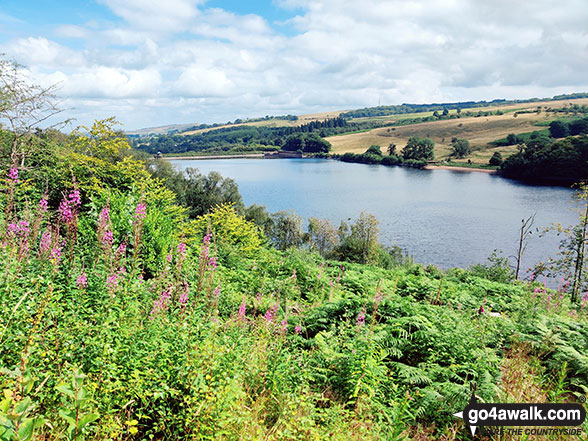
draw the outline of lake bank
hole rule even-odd
[[[260,153],[250,154],[226,155],[211,155],[207,156],[203,155],[191,156],[164,156],[159,159],[174,160],[206,160],[229,159],[238,159],[253,158],[258,159],[264,157],[264,154]]]
[[[480,172],[490,174],[498,175],[498,171],[493,169],[489,169],[470,167],[451,166],[441,165],[428,165],[423,168],[426,170],[448,170],[468,172]]]
[[[219,155],[205,155],[183,156],[164,156],[160,159],[164,159],[172,161],[193,160],[206,160],[229,159],[249,159],[247,158],[255,159],[264,158],[264,154],[260,153],[256,153],[254,154]],[[468,172],[479,172],[498,175],[498,171],[493,169],[488,169],[472,167],[443,165],[427,165],[422,169],[427,170],[448,170]],[[312,159],[314,158],[304,157],[300,159]],[[286,158],[270,158],[273,159],[288,159]],[[337,159],[331,158],[324,158],[327,159]]]

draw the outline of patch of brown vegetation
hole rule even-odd
[[[334,153],[342,154],[347,152],[362,153],[372,145],[380,145],[384,152],[390,144],[395,144],[398,152],[405,146],[409,138],[413,136],[428,137],[435,141],[435,158],[440,159],[447,158],[452,151],[451,142],[452,137],[467,139],[470,143],[474,153],[469,157],[474,163],[486,163],[495,151],[500,151],[504,158],[516,152],[517,146],[494,147],[488,146],[489,142],[505,137],[511,133],[517,134],[545,129],[534,125],[539,122],[555,119],[557,115],[543,111],[539,113],[529,113],[519,114],[514,118],[514,112],[484,117],[468,117],[456,119],[434,121],[415,124],[405,126],[380,128],[366,132],[335,136],[325,138],[332,144]],[[542,109],[547,107],[560,108],[570,104],[588,104],[588,99],[576,99],[578,100],[555,101],[483,108],[476,109],[483,111],[500,109],[504,111],[511,109],[526,110],[536,109],[539,105]]]

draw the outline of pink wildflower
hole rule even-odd
[[[117,250],[117,254],[121,255],[121,256],[125,254],[127,245],[125,242],[122,242],[119,246]]]
[[[53,262],[56,265],[60,263],[61,257],[61,248],[59,245],[55,245],[52,249],[50,254],[50,258]]]
[[[203,244],[206,245],[210,243],[211,239],[211,237],[212,237],[210,233],[209,233],[205,235],[203,240]]]
[[[14,183],[17,183],[18,181],[18,169],[14,166],[10,168],[8,176],[9,180],[10,180]]]
[[[360,327],[364,326],[365,324],[365,313],[363,310],[359,312],[359,313],[356,320],[356,325]]]
[[[44,231],[41,237],[40,246],[40,253],[44,253],[49,250],[52,240],[51,232],[49,231]]]
[[[268,309],[264,315],[264,319],[269,323],[273,321],[276,317],[279,306],[276,302],[273,306]]]
[[[48,207],[48,202],[45,196],[43,196],[43,197],[39,202],[39,208],[42,212],[46,212]]]
[[[126,269],[124,266],[120,266],[117,272],[117,276],[118,280],[123,281],[126,275]]]
[[[216,257],[212,256],[209,259],[208,266],[210,270],[213,270],[217,268],[218,266],[217,260]]]
[[[244,299],[241,304],[238,311],[238,318],[242,320],[245,319],[246,313],[246,303],[245,299]]]
[[[173,258],[174,257],[170,254],[167,254],[166,259],[168,263],[171,263]]]
[[[588,302],[588,292],[586,292],[583,298],[583,303],[582,301],[581,309],[584,309],[586,305]]]
[[[286,334],[287,332],[288,327],[288,323],[286,318],[284,318],[281,322],[281,330],[282,334]]]
[[[109,218],[110,210],[108,206],[105,206],[101,211],[99,215],[99,221],[102,226],[107,226],[105,225],[109,222]]]
[[[87,276],[85,272],[82,272],[77,278],[76,280],[76,284],[79,290],[87,287]]]
[[[159,299],[155,301],[154,300],[154,305],[152,310],[151,313],[152,316],[168,308],[168,303],[171,297],[171,292],[168,290],[164,290],[161,294]]]
[[[106,280],[106,287],[110,290],[116,290],[114,289],[118,288],[118,279],[117,274],[112,274],[108,276]]]
[[[15,235],[19,232],[19,228],[17,224],[15,223],[9,223],[7,227],[8,232]]]
[[[220,297],[221,291],[220,286],[217,286],[214,291],[214,296],[215,294],[216,298],[219,298]]]
[[[181,294],[179,298],[179,302],[183,305],[186,305],[188,298],[188,293],[186,290],[185,292]]]
[[[69,195],[69,199],[68,201],[70,205],[76,208],[80,206],[81,204],[81,199],[79,190],[75,187]]]
[[[20,222],[19,220],[19,232],[25,236],[29,234],[30,232],[29,226],[30,226],[29,222],[25,220],[21,220]]]
[[[140,220],[144,219],[146,216],[146,205],[143,203],[139,203],[136,207],[134,215],[135,219]]]
[[[109,247],[112,246],[114,240],[113,233],[111,230],[105,232],[103,237],[102,240],[102,244]]]
[[[58,211],[59,209],[60,216],[62,221],[66,223],[70,223],[73,219],[74,215],[72,208],[69,201],[64,198],[60,203]]]
[[[177,247],[177,253],[180,257],[180,259],[184,259],[186,255],[186,244],[182,242],[180,242]]]
[[[383,299],[383,295],[384,295],[381,289],[379,289],[376,293],[374,299],[375,307],[377,308],[382,301]]]
[[[298,335],[302,332],[302,327],[300,325],[296,325],[294,329],[295,333]]]

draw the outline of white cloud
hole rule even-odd
[[[55,29],[55,38],[73,39],[77,44],[71,48],[52,40],[50,35],[20,38],[3,44],[0,49],[27,65],[45,81],[61,80],[63,93],[82,106],[119,112],[117,116],[129,125],[151,126],[174,122],[207,122],[231,120],[238,117],[350,108],[397,103],[546,96],[573,91],[588,91],[588,28],[588,4],[583,0],[561,0],[556,8],[550,0],[538,0],[534,3],[505,0],[474,2],[467,0],[312,0],[274,0],[275,4],[287,9],[293,17],[284,25],[295,34],[281,34],[282,24],[274,29],[271,21],[257,14],[240,15],[217,8],[207,8],[204,0],[172,0],[165,2],[150,0],[99,0],[125,22],[92,21],[83,26],[65,23]]]
[[[131,25],[143,30],[166,31],[179,32],[197,15],[198,11],[197,7],[201,0],[168,0],[164,1],[156,0],[98,0],[102,3],[108,6],[114,13],[123,18]]]
[[[47,67],[54,67],[66,65],[69,66],[81,66],[83,63],[83,57],[80,53],[58,44],[43,37],[30,37],[19,39],[3,47],[3,49],[6,53],[15,58],[20,62],[32,66],[39,65]]]
[[[235,90],[235,84],[227,76],[224,71],[213,68],[205,68],[198,65],[194,65],[185,69],[180,75],[174,86],[174,90],[181,96],[194,97],[209,97],[230,96]]]
[[[63,72],[54,73],[55,79],[60,81],[62,85],[61,93],[65,96],[91,98],[120,98],[139,97],[146,98],[158,95],[161,84],[160,73],[153,69],[141,70],[126,70],[100,66],[85,68],[69,75]]]

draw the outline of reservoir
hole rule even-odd
[[[539,230],[555,222],[559,222],[566,226],[577,222],[578,214],[571,209],[579,205],[571,199],[574,191],[569,188],[527,185],[486,173],[445,170],[425,170],[377,165],[356,164],[324,159],[225,159],[221,160],[171,160],[178,169],[196,168],[203,174],[216,170],[223,176],[235,180],[246,205],[254,204],[265,205],[268,211],[293,210],[303,218],[314,217],[328,219],[337,227],[341,221],[354,221],[362,211],[375,215],[379,219],[380,243],[389,246],[396,244],[409,253],[419,263],[436,265],[444,269],[452,267],[467,267],[476,263],[487,263],[487,258],[494,249],[502,250],[505,257],[516,254],[521,220],[536,213],[534,231],[529,241],[524,261],[525,268],[556,254],[560,238],[554,236],[539,238]]]

